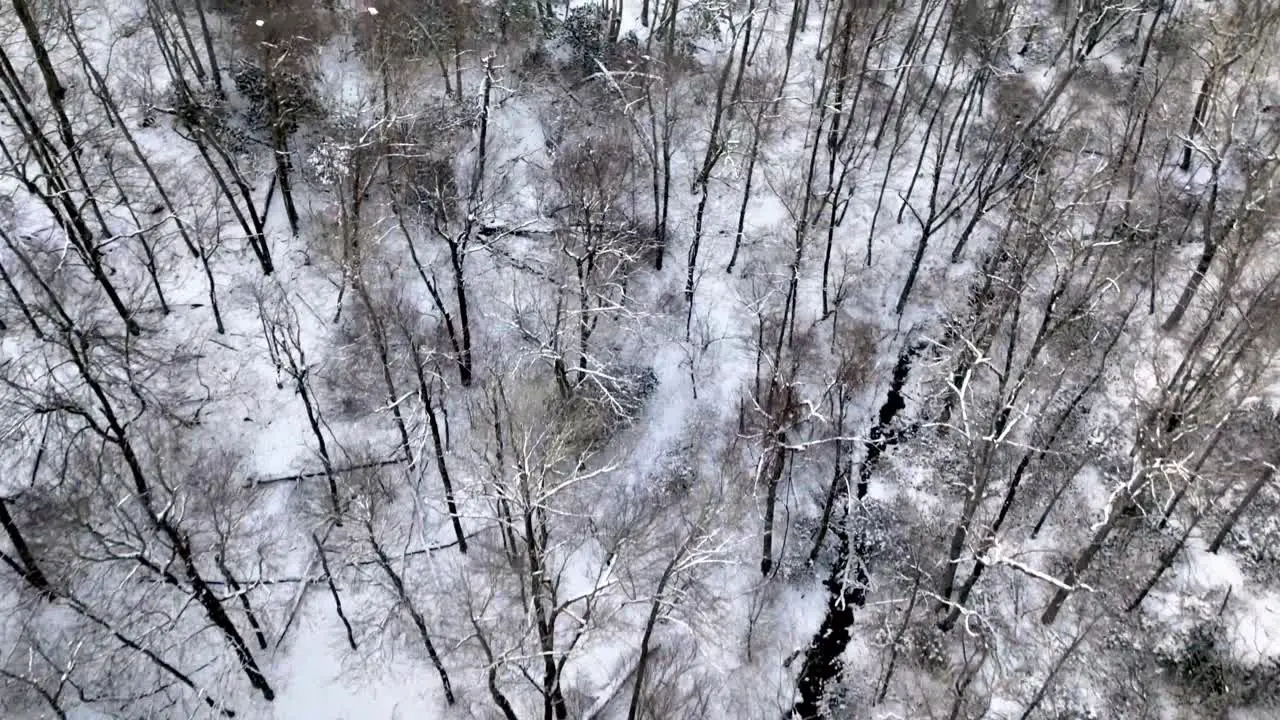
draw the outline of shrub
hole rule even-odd
[[[574,443],[584,450],[602,449],[617,432],[632,425],[639,417],[657,386],[657,379],[652,368],[640,366],[617,366],[589,375],[584,381],[577,384],[563,406],[562,412],[572,422]]]
[[[250,127],[260,130],[269,128],[272,123],[280,123],[287,135],[295,132],[302,120],[321,116],[322,111],[315,95],[312,79],[298,72],[283,70],[276,71],[270,79],[263,68],[254,63],[241,60],[232,76],[237,89],[246,103],[245,118]]]
[[[1224,634],[1221,625],[1215,622],[1204,622],[1193,627],[1182,641],[1170,652],[1162,653],[1159,659],[1161,665],[1177,683],[1205,699],[1224,694],[1227,689],[1225,664],[1221,649]]]
[[[609,41],[606,12],[603,6],[597,3],[587,3],[572,7],[556,32],[581,64],[584,75],[593,72],[596,62],[606,57]]]
[[[1231,656],[1227,629],[1219,618],[1198,623],[1155,650],[1157,662],[1172,683],[1196,702],[1247,706],[1273,704],[1277,698],[1277,682],[1280,678],[1280,659],[1273,658],[1258,665],[1251,665],[1240,662]]]

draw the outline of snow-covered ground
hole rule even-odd
[[[781,718],[803,707],[832,608],[865,561],[868,589],[835,653],[844,672],[825,683],[828,718],[1268,717],[1270,697],[1225,686],[1265,682],[1280,659],[1280,595],[1273,566],[1208,544],[1267,458],[1265,428],[1230,425],[1219,450],[1209,429],[1248,414],[1273,385],[1271,337],[1257,331],[1274,267],[1264,171],[1228,156],[1222,172],[1175,170],[1185,111],[1158,107],[1140,159],[1109,157],[1127,119],[1096,88],[1127,85],[1136,47],[1112,37],[1082,56],[1047,3],[1012,10],[1004,48],[980,59],[977,21],[945,2],[882,7],[705,2],[678,5],[676,58],[636,2],[619,9],[619,49],[584,71],[563,32],[545,41],[533,21],[469,35],[401,2],[318,11],[302,2],[256,11],[221,2],[207,16],[231,97],[228,118],[249,128],[227,151],[263,221],[275,270],[265,276],[231,207],[201,155],[180,118],[156,34],[169,33],[179,56],[205,57],[195,7],[183,13],[189,45],[170,7],[95,3],[77,0],[70,21],[118,102],[121,118],[170,198],[161,195],[100,103],[58,11],[69,1],[37,6],[91,184],[105,207],[104,266],[143,329],[131,340],[33,182],[32,136],[19,112],[0,118],[8,168],[0,176],[3,289],[4,424],[0,494],[17,519],[0,548],[0,716],[183,717],[234,710],[240,718],[548,717],[587,718]],[[229,78],[259,38],[243,23],[261,13],[263,34],[298,25],[326,35],[257,47],[281,67],[304,67],[323,113],[305,118],[290,139],[299,229],[290,231],[267,132],[244,121],[249,101]],[[1171,182],[1203,208],[1222,194],[1224,249],[1180,328],[1161,327],[1204,251],[1199,225],[1177,244],[1119,246],[1100,228],[1124,202],[1162,214]],[[50,142],[62,142],[24,26],[2,17],[3,48],[33,108]],[[702,195],[718,77],[749,35],[758,45]],[[268,702],[199,598],[196,575],[210,582],[273,689]],[[937,629],[956,595],[938,589],[959,524],[958,586],[981,557],[987,567],[949,632]],[[669,168],[664,269],[634,240],[654,227],[655,164]],[[450,207],[406,207],[399,183],[430,191],[429,167],[446,167]],[[421,17],[419,59],[371,65],[393,32],[415,33],[406,17]],[[464,280],[475,381],[463,384],[450,332],[462,332],[457,277]],[[828,180],[832,122],[850,126],[848,175],[838,194]],[[1196,662],[1222,681],[1188,678],[1187,649],[1206,626],[1222,634]],[[1162,83],[1199,78],[1171,45],[1152,63]],[[152,515],[122,452],[135,447],[164,510]],[[1042,139],[1008,108],[1020,82],[1029,88]],[[1125,607],[1169,551],[1173,566],[1135,612]],[[33,562],[57,585],[43,601],[15,571]],[[857,71],[826,71],[845,31]],[[1153,13],[1131,11],[1116,35],[1143,32]],[[1185,486],[1187,500],[1158,528],[1155,513]],[[1040,619],[1055,591],[1071,592],[1055,623]],[[186,249],[178,222],[200,241],[209,269]],[[165,315],[145,266],[150,252],[169,308]],[[179,527],[196,560],[182,560],[168,526]],[[1177,394],[1177,422],[1148,415]],[[771,515],[767,570],[761,573],[764,518]],[[32,536],[33,560],[18,552],[17,531]],[[865,510],[852,488],[867,463]],[[577,0],[553,12],[593,18]],[[1022,166],[1034,142],[1055,149]],[[1254,502],[1277,506],[1268,481]],[[687,257],[698,234],[690,298]],[[638,406],[610,402],[634,390]],[[892,377],[910,349],[906,379]],[[1233,75],[1219,92],[1244,92]]]

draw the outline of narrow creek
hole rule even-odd
[[[824,583],[828,593],[827,607],[823,622],[809,645],[797,682],[798,698],[789,717],[799,720],[816,720],[822,717],[823,700],[828,684],[840,675],[844,665],[841,658],[851,639],[855,608],[865,606],[867,582],[867,542],[862,528],[850,528],[847,491],[842,487],[837,501],[845,508],[833,531],[837,544],[837,556],[829,577]],[[925,346],[922,342],[903,349],[895,366],[886,399],[864,445],[865,453],[859,468],[856,499],[862,501],[868,490],[871,476],[884,452],[902,439],[903,433],[893,429],[893,422],[906,403],[902,391],[914,360]]]

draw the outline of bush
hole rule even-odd
[[[1226,544],[1242,557],[1246,562],[1262,569],[1272,566],[1280,566],[1280,507],[1271,499],[1259,498],[1251,512],[1245,514],[1229,533]]]
[[[603,6],[597,3],[588,3],[572,7],[556,32],[580,62],[584,73],[589,74],[593,71],[596,62],[605,58],[609,41],[606,12]]]
[[[1195,702],[1242,706],[1275,705],[1280,687],[1280,659],[1273,658],[1259,665],[1244,664],[1232,657],[1227,629],[1219,618],[1200,622],[1155,649],[1157,663],[1172,683]]]
[[[325,399],[326,411],[332,413],[335,420],[350,421],[374,415],[386,401],[386,391],[379,364],[371,360],[377,357],[371,319],[368,308],[360,301],[348,301],[343,308],[340,322],[334,332],[334,344],[340,349],[331,361],[324,363],[318,375],[322,390],[319,395]]]
[[[922,667],[933,672],[941,672],[949,668],[949,658],[944,633],[938,629],[935,622],[912,623],[903,639],[903,647],[904,653]]]
[[[657,379],[652,368],[640,366],[616,366],[592,374],[573,388],[562,409],[566,418],[572,419],[574,443],[585,450],[600,449],[607,445],[616,433],[636,422],[657,387]],[[569,370],[571,376],[575,371]]]
[[[269,79],[263,68],[253,63],[241,61],[232,77],[238,91],[246,103],[245,116],[249,126],[259,130],[271,128],[272,123],[281,123],[286,134],[293,134],[302,120],[322,116],[322,111],[315,95],[312,79],[299,73],[290,71],[278,71]]]
[[[618,429],[632,425],[642,412],[657,388],[658,383],[656,375],[651,367],[641,366],[618,366],[598,375],[593,375],[591,380],[580,385],[579,398],[602,407],[611,428]]]
[[[1221,696],[1227,691],[1227,670],[1222,648],[1225,633],[1220,623],[1208,621],[1195,625],[1172,650],[1158,651],[1158,662],[1174,681],[1203,699]]]
[[[229,103],[220,97],[212,90],[190,85],[185,92],[175,87],[171,88],[166,99],[178,127],[187,133],[198,132],[206,133],[214,138],[222,147],[231,152],[242,152],[249,144],[249,136],[235,121],[234,112]],[[141,124],[145,129],[156,125],[156,107],[148,107],[144,112]]]
[[[598,71],[597,63],[602,63],[611,69],[616,66],[627,68],[639,63],[643,55],[638,38],[633,31],[619,37],[617,26],[611,27],[609,14],[605,7],[598,3],[586,3],[571,8],[565,19],[557,24],[547,24],[546,29],[547,37],[568,53],[570,63],[576,63],[578,72],[587,77]]]

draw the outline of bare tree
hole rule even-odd
[[[562,588],[569,561],[581,539],[573,537],[573,527],[588,531],[586,509],[593,498],[600,498],[597,486],[617,467],[593,449],[591,415],[573,411],[574,406],[528,393],[508,378],[497,388],[496,421],[503,429],[502,453],[490,458],[504,464],[493,468],[495,481],[490,491],[507,511],[512,539],[516,544],[507,571],[513,598],[519,598],[521,607],[512,609],[528,619],[527,634],[534,647],[515,651],[527,661],[498,654],[493,663],[519,663],[520,673],[533,684],[542,700],[542,716],[547,720],[562,720],[570,714],[562,679],[566,664],[595,622],[595,615],[605,590],[617,581],[612,575],[619,537],[602,548],[603,557],[592,563],[586,588],[568,594]],[[547,412],[554,413],[552,423],[545,422]],[[523,649],[525,632],[517,633]]]

